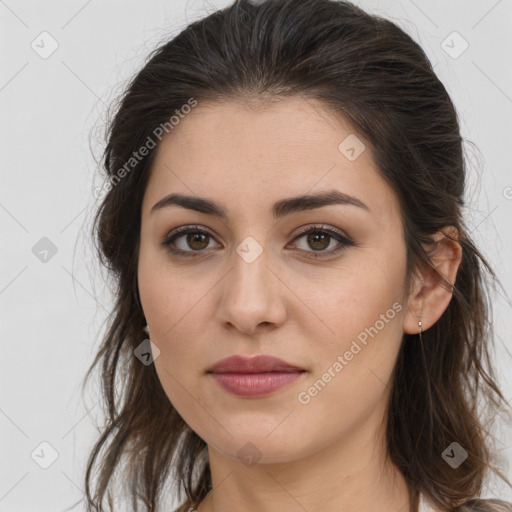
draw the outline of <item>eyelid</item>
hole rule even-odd
[[[336,234],[341,237],[348,241],[352,241],[350,236],[341,230],[332,226],[324,224],[309,224],[300,227],[298,233],[295,234],[294,240],[299,237],[311,231],[323,231]]]
[[[337,255],[345,250],[350,246],[356,246],[351,237],[337,228],[323,224],[308,224],[298,233],[297,233],[292,242],[302,237],[307,234],[314,232],[327,233],[330,237],[335,239],[338,243],[338,246],[333,249],[325,251],[305,251],[299,250],[300,254],[309,259],[328,259]]]
[[[174,240],[185,234],[192,233],[199,233],[207,235],[213,239],[216,237],[206,228],[202,226],[198,225],[185,225],[174,229],[164,235],[160,242],[160,244],[167,248]],[[195,252],[193,251],[185,251],[188,252]],[[198,252],[204,252],[203,250]]]

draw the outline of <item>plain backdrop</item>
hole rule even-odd
[[[0,131],[1,176],[0,199],[1,245],[0,302],[2,356],[0,375],[2,389],[0,408],[1,449],[0,512],[60,512],[82,498],[85,460],[95,438],[95,417],[101,423],[101,407],[94,389],[82,397],[81,382],[99,343],[104,319],[112,304],[87,237],[89,220],[100,196],[95,157],[100,156],[106,110],[157,43],[176,35],[186,24],[230,3],[221,0],[199,1],[72,0],[66,1],[0,0]],[[510,159],[512,136],[512,0],[429,0],[362,0],[354,3],[394,21],[422,45],[456,104],[464,137],[475,143],[477,149],[468,146],[469,178],[467,219],[474,239],[493,265],[507,293],[512,289],[512,177]],[[501,291],[494,299],[494,322],[497,336],[496,361],[506,399],[512,399],[511,360],[505,349],[510,349],[511,300]],[[505,474],[511,479],[512,442],[510,430],[498,418],[489,428],[497,443]],[[511,490],[493,481],[487,483],[483,496],[512,499]]]

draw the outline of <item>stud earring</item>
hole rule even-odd
[[[147,324],[143,329],[143,331],[147,333],[149,336],[149,328]]]

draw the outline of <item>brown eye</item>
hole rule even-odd
[[[331,235],[326,234],[321,232],[312,232],[307,235],[307,241],[310,246],[315,250],[321,250],[325,249],[329,246]]]
[[[186,235],[186,242],[190,248],[195,250],[199,250],[203,249],[207,247],[208,243],[204,244],[205,240],[208,242],[208,235],[201,233],[190,234]]]
[[[194,226],[184,226],[168,234],[161,243],[172,254],[187,256],[198,256],[208,248],[209,244],[214,238],[206,231]]]
[[[323,228],[323,226],[316,226],[305,230],[293,240],[295,241],[304,238],[306,247],[301,249],[301,252],[304,252],[306,257],[311,257],[315,258],[332,256],[344,250],[349,246],[355,246],[355,244],[347,237],[340,232],[331,229]],[[327,250],[333,241],[337,243],[332,250]]]

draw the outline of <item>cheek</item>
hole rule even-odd
[[[160,349],[160,355],[155,360],[155,368],[164,389],[167,395],[180,414],[192,406],[190,397],[197,395],[195,387],[206,364],[203,360],[204,348],[200,340],[205,338],[205,325],[198,323],[197,318],[207,318],[207,292],[214,284],[205,279],[195,279],[185,271],[181,271],[175,267],[171,268],[164,262],[158,261],[141,253],[139,260],[138,279],[140,297],[145,317],[150,327],[150,340]]]
[[[335,404],[342,405],[339,413],[331,410],[329,414],[334,414],[338,420],[352,422],[374,410],[387,392],[396,359],[403,336],[402,318],[404,307],[401,296],[405,270],[400,259],[393,260],[378,256],[366,259],[366,267],[353,265],[332,282],[339,283],[334,289],[331,285],[329,294],[316,293],[314,309],[320,312],[320,317],[329,330],[322,326],[323,334],[319,340],[312,328],[303,323],[302,330],[309,329],[308,338],[316,342],[311,343],[309,352],[315,355],[314,373],[304,389],[303,401],[316,402],[312,409],[321,411]],[[352,418],[346,417],[347,411],[351,411]],[[316,322],[317,329],[320,324]]]
[[[315,354],[314,371],[305,385],[299,390],[302,394],[296,398],[308,415],[318,421],[315,428],[322,428],[321,418],[328,416],[343,430],[355,428],[362,419],[378,411],[383,414],[382,408],[391,385],[390,381],[402,338],[401,322],[403,306],[399,300],[400,295],[399,276],[390,275],[375,287],[375,281],[367,275],[354,275],[347,279],[344,286],[330,296],[318,297],[316,307],[322,312],[320,316],[333,332],[315,338],[311,329],[307,335],[311,343],[308,353]],[[308,329],[304,322],[302,330]]]
[[[330,353],[341,350],[348,350],[352,340],[359,339],[363,342],[374,334],[376,339],[385,338],[400,339],[400,313],[404,308],[402,295],[405,282],[405,257],[401,258],[396,254],[394,259],[376,251],[372,254],[354,256],[354,263],[348,262],[342,267],[329,273],[325,280],[315,281],[310,280],[296,281],[296,286],[303,285],[298,294],[303,297],[308,297],[305,303],[314,315],[308,314],[302,324],[304,329],[321,329],[321,336],[325,342],[324,346]]]
[[[146,293],[141,292],[141,300],[147,320],[150,325],[150,338],[158,347],[160,351],[160,356],[155,362],[157,370],[163,379],[174,385],[171,375],[176,376],[179,382],[186,380],[192,383],[195,372],[202,370],[202,354],[204,350],[201,340],[205,338],[205,326],[196,320],[200,318],[206,318],[205,302],[200,299],[206,295],[196,288],[191,293],[189,287],[181,289],[174,279],[161,279],[146,282]],[[174,291],[169,294],[169,288]]]
[[[149,249],[146,253],[142,252],[139,259],[138,276],[138,283],[142,306],[147,320],[151,325],[151,332],[155,339],[166,340],[187,316],[196,314],[195,309],[201,302],[210,286],[207,279],[193,275],[189,269],[171,266],[165,256],[153,254]]]

